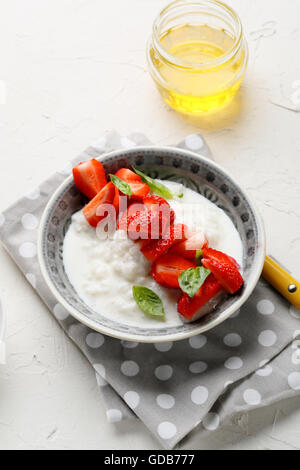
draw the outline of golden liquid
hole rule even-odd
[[[201,68],[185,66],[177,66],[163,59],[152,49],[150,55],[153,64],[162,80],[156,80],[157,85],[165,101],[173,108],[178,111],[189,114],[209,112],[225,106],[232,98],[237,91],[243,78],[246,57],[245,50],[240,50],[233,58],[216,66]],[[193,64],[206,64],[220,58],[228,53],[232,48],[235,40],[228,32],[205,25],[186,25],[168,30],[160,39],[162,45],[172,56]]]

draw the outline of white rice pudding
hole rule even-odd
[[[106,239],[98,239],[96,229],[90,226],[81,211],[73,215],[71,224],[65,236],[63,254],[65,270],[70,281],[80,297],[90,308],[113,320],[129,325],[160,328],[182,324],[183,320],[177,312],[177,303],[180,293],[175,290],[166,289],[157,284],[151,276],[151,263],[147,261],[141,252],[138,245],[129,239],[124,231],[116,231]],[[203,230],[208,240],[210,246],[231,256],[242,266],[243,252],[242,244],[239,234],[229,217],[215,205],[199,194],[176,183],[163,181],[163,183],[178,195],[183,190],[183,197],[168,201],[175,212],[176,218],[175,223],[185,223],[191,231]],[[158,321],[144,314],[137,305],[133,297],[132,288],[135,284],[147,287],[156,292],[162,300],[166,314],[165,321]]]

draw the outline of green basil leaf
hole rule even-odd
[[[211,271],[202,267],[198,267],[196,268],[192,268],[188,269],[179,275],[178,280],[179,280],[179,284],[182,290],[189,295],[192,299],[199,289],[203,284]]]
[[[159,319],[164,319],[165,315],[163,304],[161,300],[157,294],[150,289],[142,286],[133,286],[132,290],[133,292],[133,296],[140,309],[147,315]]]
[[[142,181],[148,185],[153,192],[166,199],[173,199],[176,195],[171,192],[166,186],[161,183],[157,181],[156,181],[139,170],[135,168],[133,168],[136,173],[137,174],[141,177]]]
[[[203,256],[203,252],[200,248],[199,250],[196,250],[196,254],[195,258],[197,266],[198,265],[200,265],[201,261],[201,257]]]
[[[122,193],[126,195],[130,198],[132,194],[132,190],[129,184],[124,181],[120,178],[115,175],[111,174],[110,173],[110,177],[112,182]]]

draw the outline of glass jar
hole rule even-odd
[[[150,72],[163,98],[169,106],[180,112],[188,114],[206,113],[224,107],[233,97],[239,88],[244,76],[248,60],[248,49],[241,22],[237,14],[229,7],[220,1],[212,0],[177,0],[165,7],[154,21],[152,36],[147,47],[147,56]]]

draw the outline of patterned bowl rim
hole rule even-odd
[[[103,334],[109,336],[123,340],[147,343],[154,343],[172,341],[177,341],[189,338],[208,331],[217,326],[227,319],[239,309],[247,300],[252,293],[257,284],[262,272],[266,253],[265,231],[262,218],[253,200],[231,175],[218,164],[202,155],[197,154],[191,151],[176,147],[148,145],[150,146],[137,146],[125,149],[121,149],[100,155],[98,158],[101,162],[114,158],[118,156],[123,157],[133,153],[154,151],[158,153],[174,153],[188,159],[190,157],[206,164],[220,172],[226,178],[233,183],[246,200],[252,210],[257,227],[258,244],[254,259],[252,272],[245,289],[241,296],[237,297],[235,302],[206,324],[201,326],[196,324],[194,329],[171,334],[146,336],[139,334],[134,334],[126,332],[117,332],[109,327],[99,324],[90,319],[68,303],[55,286],[48,274],[46,260],[43,255],[43,250],[45,227],[53,208],[53,204],[64,191],[73,179],[72,174],[58,187],[48,202],[45,208],[39,225],[37,250],[38,252],[38,259],[42,275],[49,289],[58,302],[76,319],[80,322],[93,330]]]

